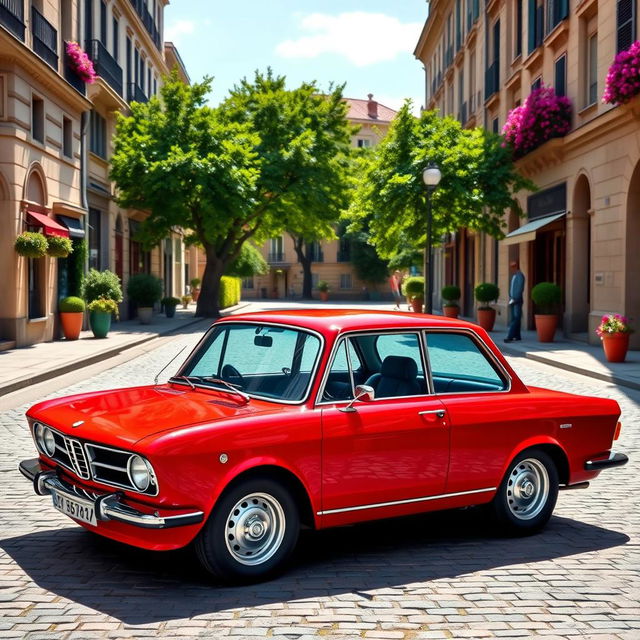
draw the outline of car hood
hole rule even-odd
[[[193,425],[281,410],[279,405],[252,399],[246,405],[243,399],[221,391],[197,389],[193,390],[171,385],[159,385],[80,394],[38,403],[27,412],[28,416],[72,436],[115,446],[130,446],[143,438],[160,432]]]

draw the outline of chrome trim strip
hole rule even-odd
[[[196,351],[205,341],[210,333],[216,328],[222,325],[227,324],[249,325],[256,326],[274,326],[302,332],[313,335],[319,339],[320,343],[318,351],[313,367],[309,375],[309,382],[302,399],[298,401],[291,401],[258,395],[253,393],[246,393],[250,398],[254,398],[258,400],[277,404],[296,405],[302,405],[306,403],[309,398],[324,351],[326,341],[323,335],[315,330],[290,324],[276,322],[249,320],[238,320],[234,315],[215,321],[194,348],[175,375],[171,377],[167,383],[189,386],[186,381],[176,380],[176,376],[185,375],[183,372],[193,357]],[[193,380],[194,387],[210,390],[220,391],[219,388],[197,383]]]
[[[370,509],[429,501],[454,497],[495,491],[497,487],[488,488],[430,496],[380,503],[376,503],[365,505],[361,505],[353,507],[341,508],[317,512],[316,515],[326,515]]]

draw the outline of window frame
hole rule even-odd
[[[584,98],[585,104],[584,108],[588,108],[597,104],[598,102],[598,87],[599,83],[598,72],[598,33],[597,28],[587,33],[586,42],[586,49],[585,80],[585,93]],[[592,41],[595,42],[595,99],[591,101],[591,82],[592,78],[591,69],[593,61],[593,57],[591,49],[591,45]]]

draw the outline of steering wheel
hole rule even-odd
[[[229,364],[225,364],[221,371],[221,375],[222,379],[242,389],[244,386],[244,379],[242,375],[234,366]]]

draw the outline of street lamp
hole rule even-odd
[[[427,230],[424,254],[424,267],[423,271],[424,281],[424,311],[427,315],[432,313],[433,287],[433,270],[432,241],[432,212],[431,199],[433,191],[438,185],[442,176],[441,172],[436,164],[430,164],[423,172],[423,180],[426,186],[427,192]]]

